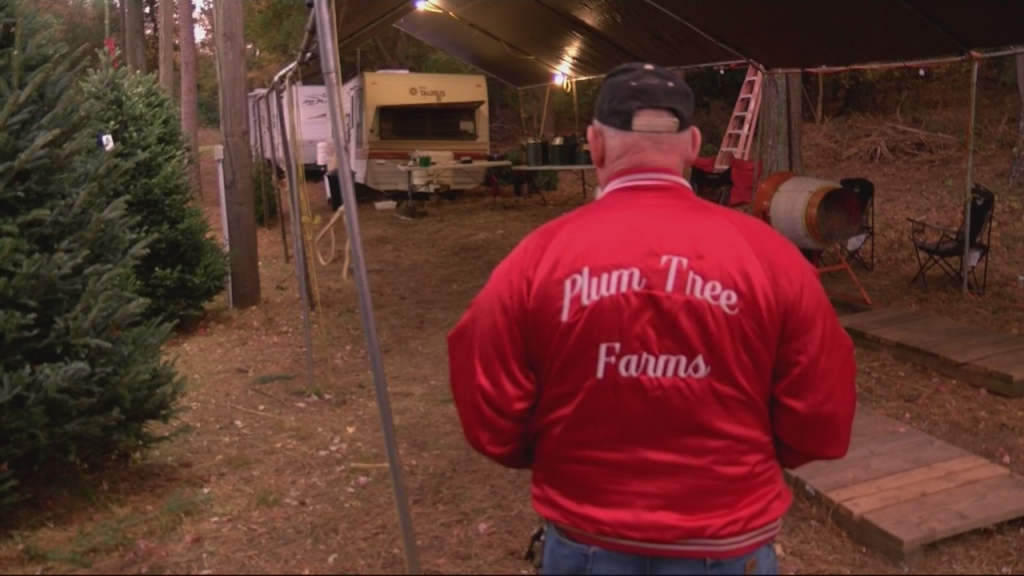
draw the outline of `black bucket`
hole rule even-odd
[[[564,144],[549,144],[549,165],[566,165],[566,153],[567,151]]]
[[[543,154],[542,143],[538,140],[531,140],[526,141],[524,144],[525,152],[525,162],[527,166],[538,166],[543,165]]]
[[[575,135],[570,135],[564,139],[562,156],[564,165],[571,165],[576,164],[576,156],[578,149],[578,142]]]
[[[576,164],[581,165],[588,165],[592,164],[592,161],[590,152],[589,145],[584,142],[579,145],[576,151],[575,158],[576,156]]]

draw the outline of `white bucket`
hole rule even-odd
[[[324,141],[322,142],[318,142],[316,148],[316,161],[318,165],[323,166],[333,163],[334,159],[334,149],[333,142],[329,141]]]

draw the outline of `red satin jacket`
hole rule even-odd
[[[757,219],[697,198],[680,175],[649,170],[617,173],[599,199],[533,231],[499,265],[448,338],[452,392],[466,438],[477,451],[506,467],[531,469],[535,511],[577,541],[620,551],[681,557],[720,558],[745,554],[774,539],[792,499],[781,472],[815,460],[842,458],[848,450],[855,407],[855,366],[852,342],[840,324],[813,268],[791,242]]]

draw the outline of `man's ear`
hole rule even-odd
[[[695,159],[699,157],[702,144],[702,136],[699,130],[695,125],[690,128],[691,136],[691,142],[690,140],[692,157]]]
[[[593,125],[587,127],[587,141],[589,145],[592,163],[596,168],[600,168],[604,166],[605,162],[605,152],[603,136],[599,131],[595,129]]]

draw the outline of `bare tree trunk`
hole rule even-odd
[[[195,41],[192,0],[177,0],[178,6],[180,37],[180,67],[181,75],[180,82],[181,124],[182,130],[189,140],[189,176],[193,191],[198,197],[202,195],[198,149],[199,143],[198,109],[198,56]]]
[[[789,119],[787,96],[788,92],[786,76],[778,74],[766,74],[762,81],[762,102],[759,117],[761,125],[763,149],[759,151],[763,165],[763,174],[766,176],[779,171],[786,171],[790,170],[789,138],[788,133]]]
[[[140,73],[146,74],[146,52],[144,26],[144,18],[142,0],[123,0],[125,7],[125,57],[128,65],[134,70]]]
[[[231,287],[234,306],[240,308],[255,306],[261,301],[254,199],[252,184],[252,159],[249,140],[248,97],[246,86],[246,48],[244,36],[242,0],[214,0],[216,51],[218,74],[221,131],[224,150],[224,171],[226,208],[231,250],[230,259]]]
[[[175,0],[160,0],[159,5],[160,24],[158,29],[159,37],[159,83],[172,95],[174,90],[174,33],[175,11]]]
[[[1010,185],[1012,186],[1019,182],[1024,181],[1024,54],[1018,54],[1016,57],[1016,66],[1018,86],[1022,103],[1018,127],[1018,132],[1013,152],[1013,157],[1010,174]]]
[[[802,74],[798,72],[786,75],[788,110],[788,147],[789,169],[798,174],[802,174],[804,170],[802,150],[802,101],[801,97],[803,93]]]
[[[124,59],[126,66],[128,62],[128,28],[126,24],[128,21],[128,11],[126,0],[119,0],[118,5],[118,30],[121,34],[121,57]]]
[[[117,16],[119,21],[120,43],[120,50],[122,62],[129,67],[128,52],[128,48],[129,42],[128,38],[127,13],[127,3],[131,0],[119,0],[118,5],[118,12]]]
[[[136,58],[138,59],[138,65],[137,69],[144,74],[149,71],[149,63],[147,55],[148,51],[148,46],[146,34],[146,14],[143,8],[143,0],[136,0],[138,13],[137,17],[137,23],[133,28],[135,36],[135,44],[137,48]]]

